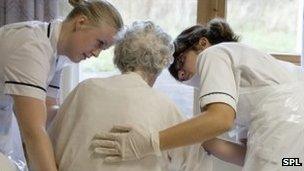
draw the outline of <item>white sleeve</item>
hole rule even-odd
[[[216,102],[220,102],[225,103],[229,105],[236,111],[237,97],[237,91],[236,82],[234,76],[233,68],[233,64],[229,56],[222,50],[213,48],[214,49],[208,49],[199,56],[198,65],[198,72],[201,78],[201,83],[199,99],[200,107],[203,108],[208,104]]]
[[[53,78],[48,86],[47,91],[47,96],[50,97],[58,99],[60,96],[60,86],[61,80],[62,70],[60,70],[56,72]]]
[[[9,94],[25,96],[36,98],[43,100],[45,100],[46,92],[46,84],[50,69],[50,59],[52,52],[49,42],[40,40],[32,36],[33,37],[27,36],[25,37],[29,38],[13,51],[10,53],[4,68],[4,76],[5,84],[4,93]]]

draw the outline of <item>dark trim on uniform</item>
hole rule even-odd
[[[43,90],[45,93],[46,91],[47,90],[42,87],[35,85],[27,83],[12,81],[5,81],[5,84],[15,84],[28,86],[37,88]]]
[[[48,24],[47,32],[47,36],[49,39],[50,35],[51,23]]]
[[[49,39],[50,35],[51,23],[48,24],[47,32],[47,36]],[[60,89],[60,87],[58,86],[53,85],[49,85],[49,87],[56,89]],[[56,61],[56,65],[57,65],[59,58],[57,57]]]
[[[49,85],[49,87],[57,89],[61,89],[59,88],[61,87],[53,85]]]
[[[200,99],[206,96],[217,94],[222,94],[226,95],[230,97],[235,101],[236,101],[234,97],[231,95],[227,93],[221,92],[213,92],[206,94],[200,97],[199,99]]]

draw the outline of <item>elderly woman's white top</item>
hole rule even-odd
[[[119,164],[104,164],[103,159],[99,157],[95,158],[92,156],[92,152],[89,147],[92,139],[95,134],[101,131],[107,132],[112,128],[114,124],[127,124],[138,125],[149,130],[162,130],[184,120],[181,114],[173,102],[164,95],[153,89],[135,72],[106,78],[100,78],[90,79],[81,83],[77,88],[75,88],[62,105],[49,130],[48,130],[54,147],[56,160],[60,171],[82,171],[86,170],[95,171],[99,170],[108,171],[141,171],[186,170],[192,171],[199,170],[211,170],[210,160],[199,144],[168,151],[164,152],[162,157],[150,156],[138,161],[123,162]]]

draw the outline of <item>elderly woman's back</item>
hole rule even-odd
[[[95,133],[102,131],[109,131],[113,125],[130,123],[154,130],[161,130],[183,120],[181,115],[174,104],[168,98],[154,90],[137,74],[133,72],[108,78],[92,79],[83,82],[71,93],[61,108],[52,126],[49,131],[54,146],[56,159],[59,166],[59,170],[66,171],[83,171],[88,170],[93,171],[102,170],[117,171],[115,170],[128,171],[140,171],[147,170],[151,171],[158,170],[169,170],[169,167],[175,167],[182,170],[186,163],[191,168],[202,164],[202,159],[203,153],[198,145],[186,148],[165,152],[163,156],[159,158],[153,157],[148,157],[139,161],[125,162],[113,165],[103,163],[102,159],[95,157],[89,149],[91,141]],[[191,162],[190,160],[190,148],[194,148],[194,153],[191,154],[196,160]],[[189,163],[198,162],[195,166]]]
[[[69,95],[63,104],[48,131],[50,135],[55,152],[56,161],[61,171],[96,171],[100,170],[119,171],[140,171],[147,170],[151,171],[164,170],[201,170],[204,165],[204,170],[208,170],[206,165],[209,161],[199,144],[185,148],[167,151],[163,153],[162,157],[146,157],[139,161],[124,162],[112,165],[104,163],[102,159],[93,155],[90,146],[93,136],[102,131],[108,132],[115,125],[130,123],[155,131],[162,130],[183,120],[182,116],[175,105],[164,95],[151,88],[158,75],[169,63],[173,49],[170,37],[157,26],[150,22],[138,22],[133,25],[119,34],[115,51],[114,62],[123,74],[106,78],[96,78],[87,80],[79,84]]]

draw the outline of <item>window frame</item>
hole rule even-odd
[[[197,23],[206,23],[213,18],[216,17],[226,18],[226,14],[227,10],[226,6],[227,2],[226,1],[228,0],[198,0],[197,13]],[[299,65],[301,64],[301,55],[299,54],[290,54],[276,53],[272,53],[271,55],[280,60],[286,61]]]
[[[212,19],[216,17],[226,18],[226,11],[227,13],[226,2],[228,0],[198,0],[197,9],[197,23],[206,23]],[[290,62],[296,65],[301,65],[301,55],[297,54],[287,54],[277,53],[275,54],[270,54],[273,56],[277,59],[285,61]],[[199,105],[197,101],[193,101],[193,113],[195,114],[200,113],[200,109]],[[199,91],[198,90],[194,90],[194,99],[198,99],[199,95]]]

